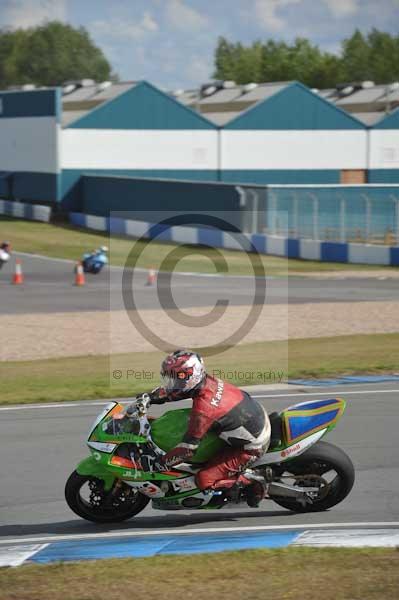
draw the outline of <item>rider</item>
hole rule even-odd
[[[105,260],[107,260],[108,247],[106,246],[101,246],[93,252],[92,257],[94,258],[97,256],[103,255]]]
[[[0,248],[0,260],[4,261],[5,262],[9,259],[11,252],[11,247],[10,242],[6,241],[1,243]]]
[[[84,254],[82,261],[83,266],[89,270],[92,265],[97,263],[97,262],[102,264],[100,265],[104,265],[108,264],[108,259],[107,255],[108,251],[108,246],[102,246],[96,249],[89,253]]]
[[[230,446],[211,459],[196,475],[196,482],[199,488],[204,491],[230,488],[241,485],[248,486],[246,497],[248,505],[256,508],[265,495],[265,487],[261,482],[247,479],[243,473],[244,469],[249,466],[266,451],[270,441],[270,422],[262,406],[247,393],[228,383],[207,374],[202,357],[197,353],[184,350],[177,350],[166,357],[162,363],[161,375],[164,386],[156,389],[150,395],[151,403],[156,404],[191,398],[193,401],[188,428],[182,442],[163,456],[160,462],[163,467],[168,468],[188,460],[193,456],[201,441],[208,431],[213,431]]]

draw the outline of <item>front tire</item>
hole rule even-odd
[[[102,480],[93,477],[81,475],[74,470],[67,481],[65,488],[65,498],[68,505],[73,512],[82,518],[93,522],[104,523],[120,522],[128,519],[134,516],[143,510],[149,502],[149,498],[141,494],[126,484],[122,482],[120,492],[109,502],[109,493],[104,492]],[[82,493],[82,489],[87,483],[90,490],[89,495],[89,500],[85,499]]]
[[[292,511],[301,513],[325,511],[341,502],[350,492],[353,486],[355,478],[355,473],[353,463],[343,450],[332,444],[325,442],[319,442],[297,458],[287,462],[281,467],[284,471],[284,475],[291,474],[298,477],[304,476],[304,481],[311,481],[311,476],[322,477],[331,472],[335,472],[336,474],[333,480],[329,482],[319,499],[315,499],[313,504],[307,503],[303,505],[295,499],[289,498],[272,497],[272,500],[282,507]]]

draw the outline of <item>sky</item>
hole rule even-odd
[[[13,28],[35,26],[47,20],[60,20],[75,26],[85,26],[93,40],[103,51],[121,80],[147,80],[167,90],[195,87],[210,80],[213,72],[213,57],[218,37],[223,36],[231,41],[249,44],[256,40],[276,39],[291,42],[297,37],[306,37],[323,49],[338,54],[341,39],[350,36],[355,28],[367,33],[372,27],[395,34],[399,33],[399,0],[0,0],[0,26]]]

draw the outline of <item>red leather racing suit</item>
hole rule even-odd
[[[231,487],[237,480],[245,466],[262,454],[267,449],[270,439],[270,425],[269,420],[262,406],[247,393],[224,381],[207,376],[201,388],[195,391],[192,397],[193,403],[188,428],[182,442],[163,456],[162,461],[165,466],[170,467],[189,460],[197,449],[201,440],[209,431],[213,431],[230,446],[211,459],[196,475],[197,483],[200,489],[216,489],[222,487]],[[173,397],[168,397],[166,401],[173,401]]]

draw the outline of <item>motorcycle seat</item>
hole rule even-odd
[[[281,416],[277,412],[273,412],[268,415],[269,417],[271,427],[271,431],[270,448],[276,447],[280,445],[283,439],[283,425]]]

